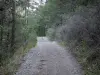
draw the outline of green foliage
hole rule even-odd
[[[31,5],[29,4],[29,0],[1,0],[0,3],[0,75],[12,75],[16,72],[19,67],[21,63],[21,61],[23,57],[30,49],[31,48],[35,46],[37,41],[37,33],[36,35],[38,25],[37,24],[37,18],[39,18],[35,16],[37,12],[29,10],[29,6],[31,9]]]
[[[56,40],[54,39],[55,33],[54,34],[55,30],[53,28],[49,28],[47,32],[47,35],[50,40]]]
[[[46,32],[48,37],[52,40],[56,40],[62,42],[63,42],[73,50],[72,52],[78,57],[79,61],[79,62],[83,64],[83,68],[86,72],[86,75],[95,75],[100,74],[100,67],[98,68],[97,69],[98,64],[99,66],[98,61],[100,61],[100,60],[98,55],[100,51],[98,52],[97,53],[95,48],[99,48],[100,46],[100,40],[99,42],[100,34],[100,10],[100,0],[67,0],[48,0],[48,2],[43,6],[39,8],[39,16],[41,17],[38,17],[38,25],[40,25],[46,27],[47,32]],[[96,60],[92,61],[92,60],[89,62],[95,62],[90,65],[88,64],[91,64],[86,61],[88,58],[91,59],[93,58]],[[94,58],[95,56],[97,58]]]
[[[25,46],[21,46],[21,47],[17,49],[13,56],[9,58],[3,62],[2,66],[0,66],[0,74],[3,75],[14,75],[17,71],[17,70],[20,66],[23,61],[22,59],[26,54],[27,53],[29,52],[30,48],[34,47],[36,44],[36,39],[30,42],[26,45]]]
[[[35,13],[36,15],[35,11],[33,11],[29,10],[29,6],[30,8],[31,6],[29,2],[29,0],[1,0],[0,3],[0,71],[2,67],[3,66],[9,64],[5,62],[9,60],[10,59],[12,59],[13,62],[13,59],[10,57],[13,57],[15,53],[16,53],[18,49],[22,47],[23,49],[21,53],[24,55],[25,54],[24,51],[26,52],[27,47],[29,50],[30,45],[32,47],[36,46],[35,45],[37,40],[36,41],[37,36],[36,31],[37,31],[37,27],[35,17]],[[17,58],[17,56],[19,57],[23,55],[20,54],[18,55],[16,55]],[[10,67],[6,66],[2,68],[4,68],[5,69]],[[14,62],[14,65],[12,69],[14,68],[15,64]],[[19,59],[15,59],[15,61],[17,60]],[[5,70],[2,71],[6,72]],[[2,75],[1,73],[0,75]],[[6,75],[5,73],[4,75]],[[30,43],[32,44],[29,44]],[[28,44],[28,47],[27,46]],[[19,51],[20,53],[20,50]]]
[[[86,71],[86,75],[96,75],[96,71],[99,75],[100,71],[99,72],[100,67],[96,67],[100,64],[97,63],[100,61],[98,57],[99,52],[96,52],[96,49],[94,48],[99,48],[100,46],[100,0],[48,0],[46,4],[44,5],[39,5],[38,3],[34,2],[34,5],[38,5],[38,9],[36,6],[36,8],[32,5],[29,2],[29,0],[11,0],[4,2],[6,1],[2,0],[0,5],[0,61],[3,60],[7,59],[7,57],[11,57],[16,51],[15,47],[16,48],[18,48],[23,45],[23,46],[27,45],[30,41],[36,42],[36,36],[45,36],[45,34],[52,40],[56,40],[60,42],[62,42],[73,49],[73,53],[79,58],[79,62],[83,64],[84,70],[88,70]],[[89,59],[92,62],[90,66],[88,62],[88,61],[85,60]],[[35,8],[36,10],[37,11],[29,10]],[[96,56],[95,61],[91,60]],[[92,49],[91,51],[89,50]],[[93,69],[95,68],[96,70]]]

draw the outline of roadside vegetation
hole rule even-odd
[[[100,75],[100,0],[46,0],[44,4],[44,0],[40,0],[40,2],[39,3],[34,0],[33,1],[27,0],[1,0],[0,3],[0,72],[1,74],[0,75],[13,75],[13,74],[17,69],[19,67],[21,58],[28,52],[30,48],[35,46],[36,42],[36,37],[39,36],[43,36],[47,35],[47,37],[51,40],[57,41],[61,43],[63,45],[70,50],[77,59],[82,66],[83,70],[85,71],[85,75]]]
[[[36,9],[34,6],[35,5],[38,5],[38,3],[33,2],[33,7],[29,0],[0,0],[0,75],[14,75],[14,73],[15,73],[22,62],[22,59],[25,54],[31,49],[29,48],[35,47],[37,40],[36,41],[37,36],[36,32],[36,28],[35,19],[36,21],[34,14],[35,16],[35,11],[34,13],[33,8]]]
[[[38,24],[43,26],[45,27],[47,32],[46,33],[48,37],[52,40],[55,40],[66,46],[73,54],[77,59],[82,66],[84,71],[85,71],[85,75],[99,75],[100,73],[100,0],[48,0],[45,6],[40,7],[39,10],[41,11],[39,15],[42,16],[37,20],[39,21]]]
[[[0,75],[14,75],[17,71],[20,66],[25,60],[24,61],[24,57],[29,51],[29,50],[35,46],[35,44],[30,42],[30,43],[27,44],[25,49],[25,47],[23,47],[23,46],[17,49],[16,50],[16,51],[13,55],[13,56],[6,59],[7,60],[2,61],[3,63],[1,67],[0,68]]]

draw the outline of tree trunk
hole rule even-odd
[[[2,50],[3,38],[3,25],[4,15],[4,11],[0,11],[2,12],[1,25],[1,30],[0,34],[1,32],[0,37],[0,47],[1,49],[0,50]]]
[[[14,50],[15,38],[15,2],[16,1],[12,0],[12,20],[13,24],[12,22],[12,27],[11,34],[12,32],[11,37],[11,50],[13,51]]]
[[[10,35],[9,37],[10,32],[9,29],[9,25],[8,23],[8,29],[7,34],[7,38],[6,47],[8,52],[9,50],[9,41],[10,43],[9,39]]]

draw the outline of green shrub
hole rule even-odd
[[[26,45],[25,46],[21,46],[21,47],[17,49],[13,56],[1,62],[3,62],[3,63],[0,67],[0,75],[14,75],[15,74],[17,70],[20,66],[23,61],[23,57],[27,54],[25,53],[28,53],[30,49],[36,45],[36,39],[34,42],[30,42]]]

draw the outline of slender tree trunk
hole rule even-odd
[[[1,30],[0,34],[1,32],[0,39],[0,43],[1,49],[2,51],[2,46],[3,34],[3,23],[1,23],[2,28],[1,26]]]
[[[25,24],[27,27],[28,23],[28,12],[27,8],[29,8],[29,3],[28,5],[29,0],[25,0],[25,6],[26,4],[25,9]],[[25,38],[24,42],[28,41],[27,40],[27,36],[25,36]]]
[[[12,17],[13,15],[12,20],[13,24],[12,22],[12,27],[11,34],[12,32],[11,37],[11,50],[14,50],[15,38],[15,0],[12,0]]]
[[[3,15],[4,11],[2,11],[2,15],[1,26],[1,30],[0,34],[1,32],[0,37],[0,46],[2,47],[0,47],[2,51],[3,38],[3,23],[4,13]]]
[[[9,29],[9,25],[8,23],[8,27],[7,36],[7,40],[6,47],[8,52],[9,50],[9,41],[10,43],[9,39],[9,35],[10,33]]]

